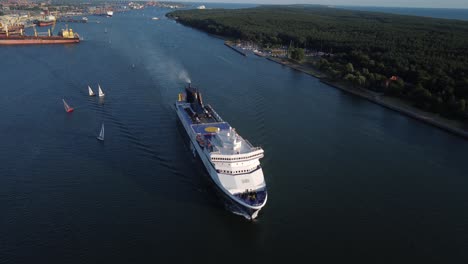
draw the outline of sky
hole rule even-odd
[[[321,4],[325,5],[370,6],[404,7],[413,7],[436,8],[468,8],[468,0],[200,0],[192,0],[189,2],[206,2],[204,3],[213,2],[238,3],[247,3],[270,4]],[[183,1],[185,0],[178,0]]]

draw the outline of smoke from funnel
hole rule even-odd
[[[191,83],[191,80],[186,70],[182,70],[179,74],[179,79],[187,83]]]

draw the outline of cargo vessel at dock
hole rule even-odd
[[[243,138],[226,122],[220,117],[210,105],[204,105],[200,92],[189,84],[185,89],[185,93],[181,93],[175,104],[175,108],[179,119],[188,135],[193,153],[198,155],[214,184],[227,200],[233,213],[240,214],[249,219],[255,219],[267,201],[267,190],[262,168],[259,161],[265,155],[262,148],[253,146],[250,142]]]
[[[29,45],[36,44],[34,45],[49,44],[63,44],[80,43],[80,36],[71,29],[63,29],[58,35],[54,36],[49,29],[47,35],[39,35],[36,31],[33,36],[28,36],[24,34],[22,28],[19,34],[9,34],[8,29],[7,29],[5,34],[0,35],[0,45]]]
[[[55,16],[49,15],[42,19],[36,20],[35,23],[36,25],[41,27],[50,26],[56,23],[56,19]]]

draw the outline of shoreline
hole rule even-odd
[[[459,136],[468,139],[468,125],[464,125],[462,122],[445,118],[435,114],[422,110],[410,105],[404,101],[400,99],[387,96],[362,88],[351,87],[343,82],[327,80],[324,74],[314,69],[281,58],[265,57],[268,60],[304,73],[309,75],[318,79],[323,83],[340,90],[354,95],[386,108],[400,113],[412,118]]]
[[[266,56],[263,58],[265,58],[270,61],[289,67],[293,69],[304,73],[312,76],[321,80],[326,77],[325,75],[317,70],[309,68],[305,66],[299,65],[296,63],[294,63],[289,60],[286,61],[282,59]]]
[[[425,111],[415,107],[400,99],[387,96],[362,88],[350,87],[349,85],[339,81],[334,81],[328,80],[326,75],[319,71],[310,67],[305,66],[287,59],[278,58],[269,56],[260,56],[270,61],[292,69],[309,75],[316,78],[321,82],[332,87],[359,97],[381,106],[425,123],[432,126],[466,139],[468,139],[468,125],[456,120],[451,120],[440,116],[436,114]],[[233,47],[231,41],[225,38],[221,37],[225,40],[223,44],[243,56],[247,56],[247,54]]]

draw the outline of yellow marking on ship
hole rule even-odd
[[[205,131],[211,133],[215,133],[219,131],[219,128],[218,127],[214,127],[210,126],[211,127],[207,127],[206,126]]]

